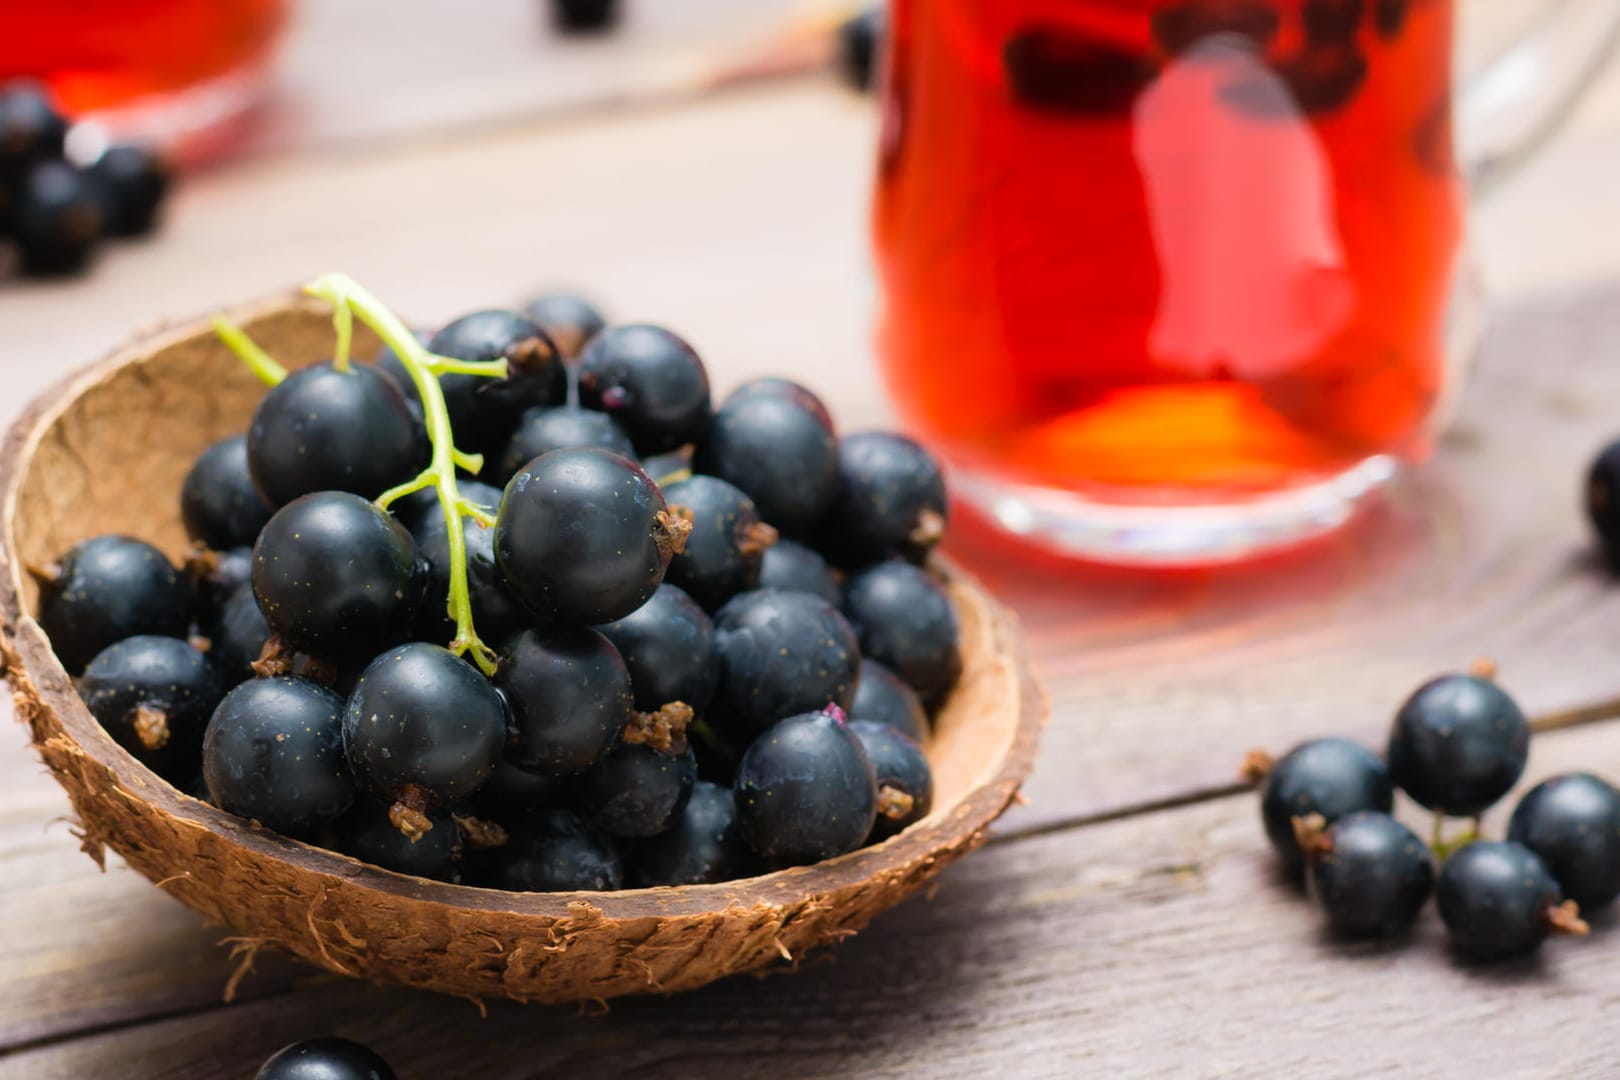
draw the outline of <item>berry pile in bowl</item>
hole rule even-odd
[[[583,301],[552,294],[518,311],[487,309],[417,333],[353,280],[333,273],[305,288],[143,339],[49,391],[11,429],[1,473],[0,599],[7,673],[39,753],[70,794],[89,854],[111,847],[138,871],[254,948],[274,947],[336,972],[467,995],[561,1002],[690,988],[728,974],[779,965],[851,934],[982,841],[1031,768],[1044,708],[1006,612],[932,553],[945,530],[945,488],[931,457],[907,438],[880,432],[839,435],[823,402],[787,379],[753,380],[715,402],[699,355],[673,332],[643,324],[608,325]]]

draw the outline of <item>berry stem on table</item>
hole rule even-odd
[[[286,369],[250,339],[242,329],[217,315],[212,324],[216,334],[222,342],[251,372],[267,385],[273,387],[280,384],[287,376]]]

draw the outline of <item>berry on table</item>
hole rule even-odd
[[[837,439],[824,413],[816,413],[807,390],[798,395],[785,388],[745,387],[731,394],[715,413],[706,431],[696,443],[692,465],[695,472],[720,477],[752,497],[763,519],[789,535],[806,535],[822,518],[838,495],[839,483]]]
[[[852,721],[869,721],[888,725],[915,741],[925,740],[929,731],[926,711],[916,693],[885,666],[873,660],[862,658],[856,691],[848,711]]]
[[[62,158],[68,125],[64,118],[56,109],[44,88],[32,81],[16,80],[0,88],[0,174],[16,171],[20,167],[39,159],[58,159]]]
[[[697,775],[697,762],[684,733],[693,713],[689,707],[678,703],[662,707],[657,713],[638,713],[626,728],[620,743],[607,751],[581,779],[581,793],[591,823],[617,837],[636,838],[658,835],[672,825],[690,794]]]
[[[620,0],[551,0],[554,21],[559,30],[569,33],[597,33],[611,28],[619,19]]]
[[[844,611],[857,633],[862,655],[884,664],[916,691],[926,707],[937,707],[955,684],[961,670],[956,613],[947,594],[930,574],[907,562],[892,559],[869,568],[851,578],[846,587]]]
[[[840,73],[846,83],[855,90],[866,91],[873,87],[876,77],[877,62],[885,35],[886,11],[882,5],[873,5],[845,20],[838,28],[838,65]]]
[[[25,273],[51,275],[76,273],[87,265],[104,233],[104,214],[91,180],[82,172],[59,160],[42,160],[29,167],[18,184],[10,214],[12,231]]]
[[[607,328],[593,336],[580,355],[578,363],[579,399],[585,407],[608,413],[624,428],[639,454],[658,454],[692,442],[703,434],[711,413],[710,389],[706,371],[698,355],[683,339],[663,328],[645,324],[629,324]]]
[[[253,1080],[396,1080],[396,1074],[384,1060],[372,1050],[356,1042],[336,1037],[325,1037],[301,1041],[283,1048],[266,1061]]]
[[[125,638],[145,634],[184,638],[189,626],[194,597],[193,584],[160,551],[148,544],[125,536],[103,535],[74,544],[55,564],[29,569],[39,587],[38,620],[67,672],[77,675],[102,649]]]
[[[1369,749],[1344,738],[1324,738],[1301,743],[1275,762],[1261,752],[1252,753],[1244,769],[1250,779],[1263,779],[1260,807],[1267,838],[1288,869],[1297,873],[1304,861],[1292,820],[1316,816],[1328,827],[1347,815],[1360,811],[1391,812],[1394,788],[1384,761]]]
[[[530,408],[522,416],[491,473],[494,479],[504,482],[531,461],[553,450],[576,447],[595,447],[634,460],[634,449],[628,437],[613,418],[604,413],[575,407]]]
[[[592,304],[575,293],[553,291],[538,295],[521,306],[520,313],[540,326],[558,347],[565,358],[571,359],[579,356],[587,343],[606,326],[605,316]]]
[[[1581,911],[1591,913],[1611,904],[1620,893],[1620,792],[1608,782],[1589,773],[1573,773],[1549,778],[1527,792],[1510,818],[1507,837],[1535,852],[1558,882],[1564,895],[1578,904]]]
[[[1604,552],[1611,563],[1620,567],[1620,438],[1605,446],[1593,460],[1588,471],[1584,493],[1585,508],[1588,519],[1597,534]]]
[[[752,499],[735,487],[715,477],[696,475],[663,488],[665,501],[689,517],[692,527],[681,552],[673,557],[666,572],[666,580],[679,586],[708,611],[716,610],[737,594],[757,587],[763,555],[777,540],[776,530],[762,521]]]
[[[1481,674],[1456,674],[1439,677],[1419,687],[1397,712],[1388,741],[1389,773],[1396,784],[1422,806],[1452,816],[1476,816],[1500,799],[1518,781],[1526,765],[1530,734],[1528,723],[1518,705],[1481,669]]]
[[[210,445],[194,461],[182,483],[180,505],[182,522],[190,539],[208,548],[220,551],[251,546],[274,510],[258,492],[249,469],[246,435],[236,434]]]
[[[932,809],[934,789],[931,767],[915,741],[894,727],[874,721],[852,720],[847,725],[859,740],[873,768],[878,788],[877,815],[870,839],[875,842],[896,834],[915,822],[923,819]]]
[[[454,804],[473,794],[493,772],[506,738],[506,710],[502,698],[478,670],[443,647],[423,642],[412,642],[381,654],[364,669],[347,703],[342,722],[343,751],[352,771],[367,789],[394,804],[390,816],[407,837],[418,837],[433,827],[425,812],[430,807]]]
[[[519,892],[612,891],[623,887],[623,862],[612,838],[568,809],[551,809],[532,814],[513,827],[506,845],[490,852],[479,876],[480,885]]]
[[[1589,931],[1574,902],[1565,900],[1556,880],[1538,856],[1528,848],[1513,841],[1476,841],[1451,854],[1441,867],[1436,888],[1437,905],[1453,946],[1466,958],[1479,961],[1499,961],[1535,952],[1552,931],[1584,936]]]
[[[916,442],[897,433],[877,431],[846,435],[839,443],[840,492],[822,527],[827,548],[846,566],[862,566],[896,555],[920,563],[943,537],[946,525],[946,497],[943,476],[933,456]]]
[[[340,817],[356,799],[356,784],[344,759],[342,723],[343,699],[328,688],[296,676],[276,676],[245,681],[226,694],[209,721],[203,740],[204,774],[213,803],[225,811],[260,822],[273,830],[292,835],[305,834]]]
[[[538,618],[595,625],[620,619],[644,604],[659,586],[671,557],[680,550],[692,525],[670,511],[656,485],[634,462],[594,447],[554,450],[524,467],[508,483],[495,528],[495,556],[508,587]]]
[[[448,810],[433,808],[425,812],[431,828],[414,840],[402,833],[394,822],[391,804],[363,795],[334,826],[336,850],[370,864],[407,875],[449,882],[459,882],[462,839],[460,827]]]
[[[558,778],[581,772],[591,766],[613,745],[631,718],[631,681],[624,662],[611,642],[598,632],[584,628],[549,627],[527,629],[510,640],[502,651],[493,682],[504,697],[511,714],[506,750],[506,760],[522,769]]]
[[[873,768],[857,736],[850,731],[842,711],[837,706],[782,719],[754,740],[741,756],[734,784],[739,832],[748,847],[772,865],[807,864],[836,856],[859,848],[869,837],[878,812],[878,788]]]
[[[1434,887],[1434,872],[1431,854],[1420,838],[1385,812],[1365,810],[1350,813],[1329,827],[1318,814],[1295,818],[1295,829],[1308,866],[1311,891],[1321,905],[1333,930],[1347,937],[1392,937],[1410,928]]]
[[[201,744],[204,730],[226,690],[225,678],[209,657],[186,642],[172,637],[142,635],[119,641],[98,653],[75,683],[89,711],[118,742],[156,773],[176,784],[189,784],[196,776],[201,764]]]
[[[150,149],[135,145],[113,145],[105,151],[88,170],[104,210],[108,234],[116,236],[137,236],[151,231],[156,223],[157,213],[169,188],[170,172],[162,158]]]
[[[347,492],[325,491],[300,497],[275,512],[254,546],[253,589],[268,626],[290,647],[301,652],[352,658],[372,655],[406,636],[422,596],[428,570],[410,534],[399,522],[364,498]]]
[[[491,309],[473,312],[451,322],[434,334],[427,345],[431,353],[463,361],[507,360],[510,368],[506,379],[455,373],[441,375],[439,381],[459,448],[493,457],[504,448],[520,417],[529,407],[561,404],[567,396],[567,376],[559,349],[536,323],[512,311]]]
[[[709,706],[719,674],[713,626],[706,612],[678,586],[665,582],[643,606],[619,620],[595,628],[617,648],[628,671],[636,709],[649,713],[668,703],[682,702],[700,714]]]
[[[636,843],[630,850],[628,869],[630,880],[638,887],[691,885],[727,881],[744,875],[751,857],[738,832],[735,801],[731,787],[698,780],[674,823],[664,832]]]
[[[823,557],[811,548],[790,539],[780,538],[764,550],[761,562],[758,587],[807,592],[820,597],[836,607],[842,607],[843,592],[837,576]]]
[[[834,704],[847,709],[854,697],[860,655],[854,631],[844,617],[820,598],[804,593],[756,590],[735,597],[715,615],[715,638],[720,674],[712,708],[717,720],[742,743],[783,719]]]

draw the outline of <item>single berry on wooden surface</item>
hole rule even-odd
[[[578,363],[578,386],[581,405],[610,414],[625,429],[639,454],[658,454],[692,442],[703,434],[711,413],[710,391],[706,369],[694,349],[680,337],[663,328],[645,324],[612,326],[595,334],[581,352]]]
[[[860,664],[858,685],[849,712],[850,720],[869,721],[889,725],[920,744],[929,734],[927,713],[915,692],[886,667],[876,661],[863,658]]]
[[[926,571],[901,560],[890,560],[871,567],[852,577],[846,586],[844,611],[858,635],[862,655],[884,664],[916,691],[927,708],[938,707],[955,684],[962,668],[958,643],[959,631],[955,610],[943,588]]]
[[[105,215],[89,175],[61,161],[45,160],[29,166],[14,190],[10,214],[10,229],[24,272],[39,275],[74,274],[87,266],[104,236]]]
[[[736,487],[716,477],[697,475],[662,488],[667,504],[690,520],[692,527],[681,552],[673,557],[666,572],[666,580],[679,586],[708,611],[715,611],[734,596],[757,586],[764,554],[778,539],[776,530],[762,521],[753,500]]]
[[[1620,568],[1620,438],[1602,448],[1589,467],[1584,492],[1585,510],[1590,523],[1597,534],[1604,553],[1612,565]]]
[[[696,444],[692,465],[695,472],[720,477],[751,496],[764,520],[789,535],[804,536],[820,522],[839,492],[838,441],[824,412],[819,415],[811,404],[790,392],[743,388],[727,397]]]
[[[180,505],[182,522],[190,539],[208,548],[220,551],[252,545],[273,511],[254,485],[248,462],[246,435],[236,434],[212,444],[197,457],[182,483]]]
[[[872,89],[876,78],[877,65],[885,35],[886,13],[884,5],[874,5],[846,19],[838,28],[838,52],[839,70],[846,83],[856,90],[865,91]]]
[[[1328,827],[1349,814],[1361,811],[1391,812],[1395,790],[1384,761],[1376,753],[1346,738],[1322,738],[1301,743],[1275,762],[1261,752],[1252,753],[1245,769],[1250,778],[1262,780],[1260,807],[1267,838],[1287,868],[1297,873],[1304,861],[1292,820],[1317,815]]]
[[[795,865],[815,862],[854,850],[866,842],[878,813],[878,788],[872,766],[857,736],[849,729],[842,711],[834,707],[786,718],[763,732],[743,753],[733,785],[740,833],[748,847],[771,865]]]
[[[891,836],[925,817],[932,809],[934,790],[931,766],[915,741],[894,727],[874,721],[852,720],[847,725],[860,741],[873,768],[878,788],[878,810],[871,838],[874,842]]]
[[[1533,953],[1552,932],[1586,935],[1587,927],[1573,901],[1566,901],[1555,879],[1538,856],[1527,847],[1512,841],[1475,841],[1451,854],[1442,865],[1436,885],[1437,906],[1454,948],[1468,960],[1499,961]]]
[[[719,674],[712,621],[700,606],[678,586],[665,582],[645,604],[620,620],[595,627],[617,648],[629,673],[636,709],[647,712],[676,701],[686,704],[700,715],[709,705]]]
[[[203,742],[204,773],[212,801],[222,809],[288,835],[305,834],[340,817],[354,801],[358,789],[344,758],[342,724],[343,699],[331,690],[309,680],[289,675],[252,679],[233,688],[219,704],[207,726]]]
[[[350,1040],[334,1037],[325,1037],[301,1041],[283,1048],[266,1061],[253,1080],[396,1080],[396,1075],[386,1061],[369,1048]]]
[[[838,576],[824,558],[810,547],[786,538],[780,538],[763,552],[758,583],[759,587],[807,592],[820,597],[836,607],[841,607],[843,602],[843,590]]]
[[[225,677],[209,657],[185,641],[170,637],[147,635],[126,638],[97,653],[75,684],[89,711],[122,746],[172,784],[189,784],[200,769],[202,737],[211,716],[226,692]]]
[[[1310,890],[1323,909],[1334,932],[1349,937],[1392,937],[1409,929],[1434,888],[1434,872],[1431,854],[1420,838],[1385,812],[1364,810],[1350,813],[1328,827],[1319,814],[1295,818],[1295,828],[1308,865]]]
[[[1507,837],[1536,853],[1559,884],[1565,897],[1576,902],[1583,912],[1591,913],[1611,904],[1620,893],[1620,791],[1606,781],[1589,773],[1573,773],[1548,778],[1526,793],[1511,817]]]
[[[756,590],[735,597],[715,615],[715,638],[720,674],[711,710],[731,735],[743,744],[779,720],[834,704],[846,710],[853,700],[861,657],[854,632],[843,616],[820,598],[804,593]]]
[[[74,544],[57,562],[44,567],[29,567],[39,587],[38,621],[50,640],[52,648],[70,674],[77,674],[100,650],[125,638],[146,634],[184,638],[190,623],[195,591],[189,578],[173,566],[162,552],[141,540],[107,534]]]
[[[493,681],[511,710],[505,758],[516,767],[552,777],[562,778],[586,770],[614,744],[632,716],[631,678],[617,648],[602,634],[586,628],[544,627],[528,629],[512,638],[503,649]]]
[[[1530,733],[1526,718],[1515,701],[1486,674],[1455,674],[1438,677],[1421,686],[1399,709],[1391,729],[1387,752],[1390,774],[1396,784],[1422,806],[1451,816],[1477,816],[1501,798],[1520,779],[1527,761]]]
[[[116,236],[137,236],[151,231],[157,222],[158,213],[169,187],[171,174],[166,162],[155,151],[143,146],[123,144],[109,147],[94,163],[89,171],[105,213],[108,234]]]
[[[735,803],[731,787],[698,780],[676,820],[666,831],[636,843],[630,848],[628,871],[631,882],[638,887],[692,885],[725,881],[744,876],[752,858],[738,831]]]

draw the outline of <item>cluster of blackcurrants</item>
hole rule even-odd
[[[746,384],[713,409],[704,364],[679,336],[647,324],[608,326],[583,300],[551,294],[518,311],[485,310],[457,319],[427,339],[433,358],[506,362],[506,377],[442,371],[419,384],[395,354],[370,364],[323,363],[287,374],[263,397],[247,432],[207,447],[184,478],[180,514],[197,548],[185,573],[143,541],[107,535],[80,542],[37,576],[40,622],[92,713],[121,744],[162,776],[233,813],[397,871],[527,892],[713,882],[837,855],[891,835],[929,813],[934,783],[920,744],[960,671],[955,609],[923,561],[944,532],[945,493],[937,463],[912,440],[881,431],[837,437],[825,407],[804,387],[771,378]],[[482,453],[501,489],[461,475],[453,499],[466,514],[453,519],[440,484],[413,491],[429,459],[436,411],[465,454]]]
[[[106,148],[89,167],[80,168],[64,157],[68,123],[41,88],[30,82],[12,82],[0,88],[0,248],[8,241],[16,248],[20,269],[30,275],[55,275],[81,271],[105,237],[132,237],[151,231],[169,184],[169,173],[159,156],[136,145],[116,145]]]
[[[1582,913],[1606,907],[1620,895],[1620,790],[1593,774],[1577,773],[1548,778],[1525,794],[1512,814],[1505,841],[1481,839],[1479,817],[1518,783],[1527,762],[1530,728],[1518,705],[1495,683],[1489,665],[1477,665],[1472,673],[1441,676],[1421,686],[1399,709],[1390,734],[1386,759],[1342,737],[1310,740],[1276,761],[1257,751],[1244,768],[1251,779],[1263,779],[1261,813],[1269,840],[1291,874],[1303,874],[1334,931],[1348,937],[1389,938],[1407,932],[1432,894],[1454,947],[1467,960],[1498,961],[1530,954],[1553,932],[1586,934]],[[1396,787],[1436,815],[1431,847],[1391,815]],[[1445,817],[1474,818],[1470,832],[1448,843],[1439,829]]]

